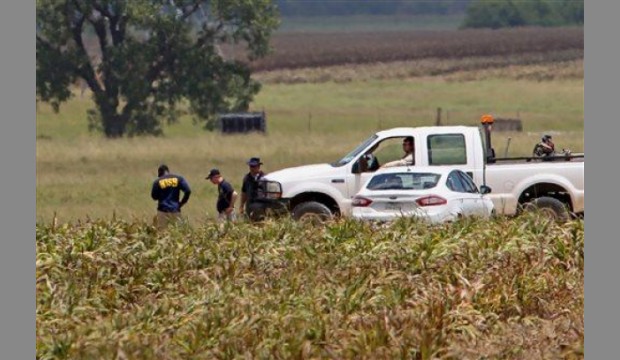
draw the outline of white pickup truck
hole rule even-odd
[[[491,188],[491,193],[487,195],[493,201],[497,214],[515,215],[524,209],[533,207],[541,209],[558,218],[567,219],[570,215],[584,214],[584,154],[562,155],[543,158],[495,158],[495,152],[490,145],[492,118],[484,117],[482,128],[471,126],[439,126],[408,128],[395,128],[378,132],[367,139],[337,162],[294,167],[273,172],[263,178],[261,211],[269,208],[289,211],[296,220],[308,215],[326,218],[334,215],[347,216],[351,214],[352,198],[380,165],[379,161],[390,161],[401,156],[400,145],[403,138],[413,136],[415,150],[414,155],[415,165],[446,166],[462,170],[470,175],[478,186],[485,185]],[[371,166],[366,166],[370,157]]]

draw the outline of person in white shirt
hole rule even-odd
[[[414,154],[415,152],[414,143],[414,139],[411,135],[403,140],[403,148],[405,155],[401,159],[389,162],[382,165],[381,168],[400,166],[413,165],[415,164]]]

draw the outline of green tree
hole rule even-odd
[[[71,85],[81,78],[92,91],[96,109],[89,111],[89,126],[99,128],[109,138],[147,134],[161,134],[162,120],[175,121],[181,108],[187,108],[197,121],[203,121],[208,129],[213,127],[215,114],[219,112],[246,110],[261,84],[253,80],[246,61],[225,59],[220,50],[223,44],[232,44],[242,49],[245,57],[249,62],[268,54],[270,36],[279,23],[277,11],[271,0],[213,0],[209,1],[179,0],[37,0],[36,27],[37,76],[36,87],[38,99],[51,104],[55,110],[72,96]]]
[[[512,1],[508,0],[491,0],[483,1],[480,0],[470,3],[467,11],[466,18],[464,22],[464,27],[469,28],[496,28],[520,26],[525,25],[525,21],[522,17],[518,9]]]
[[[463,27],[482,28],[497,28],[519,26],[552,26],[575,25],[583,25],[584,19],[583,0],[530,0],[526,1],[512,0],[478,0],[473,2],[468,6]]]
[[[584,25],[584,4],[583,0],[559,0],[552,3],[555,7],[560,17],[568,24]]]

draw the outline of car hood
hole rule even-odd
[[[314,178],[318,178],[331,175],[337,172],[336,168],[329,164],[315,164],[309,165],[288,168],[272,172],[266,175],[263,179],[285,183],[297,180],[306,180]]]

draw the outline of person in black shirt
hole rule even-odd
[[[218,197],[216,207],[218,214],[218,220],[221,221],[227,220],[232,221],[236,220],[236,215],[234,209],[234,205],[237,197],[237,193],[229,182],[224,179],[218,169],[215,168],[211,170],[206,179],[211,181],[213,184],[218,185]]]
[[[153,182],[152,186],[151,195],[152,199],[158,201],[156,223],[159,230],[164,228],[172,221],[180,220],[181,209],[189,200],[191,192],[188,182],[180,175],[171,174],[167,165],[163,164],[158,167],[158,178]],[[185,194],[180,202],[179,200],[181,190]]]
[[[552,140],[552,136],[550,135],[544,135],[541,140],[541,142],[536,145],[533,152],[535,156],[543,157],[547,157],[555,155],[555,146]]]
[[[253,157],[246,163],[249,167],[249,172],[244,176],[241,191],[240,208],[240,212],[245,212],[246,215],[251,218],[253,217],[253,211],[257,211],[252,209],[252,202],[257,199],[258,189],[258,182],[265,174],[260,167],[263,164],[258,157]]]

